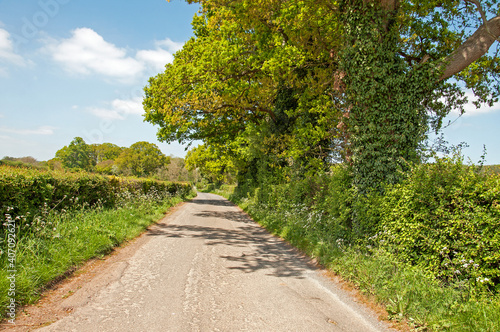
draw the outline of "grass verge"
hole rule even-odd
[[[363,293],[385,307],[391,320],[403,321],[418,331],[484,331],[489,332],[500,331],[500,296],[489,293],[477,294],[465,288],[446,286],[417,267],[412,267],[398,262],[392,254],[383,250],[351,245],[339,238],[334,237],[329,230],[332,226],[332,221],[298,206],[292,211],[288,205],[281,206],[266,206],[252,197],[239,198],[232,195],[234,187],[224,186],[212,192],[230,199],[250,214],[252,218],[273,233],[319,261],[322,265],[353,284]]]
[[[7,245],[0,259],[0,297],[1,317],[12,321],[14,317],[13,309],[23,305],[35,302],[46,287],[59,278],[64,276],[89,259],[107,254],[116,246],[139,235],[150,225],[161,219],[168,210],[182,201],[181,197],[167,195],[161,198],[142,195],[131,197],[130,195],[114,208],[109,209],[98,206],[91,208],[82,208],[61,212],[46,212],[42,219],[37,219],[37,223],[29,225],[30,229],[21,237],[11,241],[6,237],[3,242]],[[12,242],[12,251],[13,255],[9,255],[8,246]],[[11,222],[15,223],[19,218],[10,218]],[[187,198],[193,197],[192,193]]]

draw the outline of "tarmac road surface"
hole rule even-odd
[[[128,259],[115,263],[105,275],[98,278],[102,287],[89,296],[76,293],[65,300],[67,306],[72,308],[72,314],[36,331],[135,331],[353,331],[357,332],[378,331],[389,331],[388,325],[377,320],[376,315],[354,300],[319,269],[284,242],[266,232],[237,207],[222,197],[210,194],[200,193],[196,198],[185,204],[156,225],[146,235],[147,239]]]

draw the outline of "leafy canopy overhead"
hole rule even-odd
[[[498,39],[500,35],[500,11],[497,1],[461,0],[448,1],[346,0],[337,1],[321,0],[198,0],[201,10],[192,23],[195,36],[176,54],[173,63],[166,66],[165,72],[151,78],[145,90],[145,120],[159,125],[158,138],[165,141],[190,142],[200,140],[215,146],[238,142],[243,148],[254,140],[262,144],[261,154],[273,149],[289,166],[305,159],[327,162],[337,151],[352,165],[356,174],[370,183],[398,179],[395,175],[407,161],[417,161],[420,143],[425,140],[429,124],[437,130],[442,126],[442,121],[452,108],[463,108],[467,98],[462,88],[471,89],[478,98],[478,103],[493,104],[500,94],[499,77]]]

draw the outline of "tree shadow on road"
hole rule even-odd
[[[228,200],[224,199],[205,199],[195,198],[191,200],[191,203],[202,205],[222,206],[235,206],[235,204],[234,204]]]
[[[246,273],[253,273],[259,271],[265,271],[266,275],[270,275],[278,277],[285,277],[304,278],[304,273],[317,268],[294,248],[282,240],[273,236],[255,222],[245,213],[241,211],[215,211],[203,210],[194,214],[196,224],[183,225],[167,224],[160,224],[149,232],[148,236],[163,236],[171,238],[190,238],[203,239],[206,246],[221,246],[217,250],[222,253],[230,252],[231,254],[222,254],[218,257],[224,260],[223,264],[227,269],[239,271]],[[207,199],[198,204],[222,205],[220,201],[216,200],[216,204],[206,203]],[[226,223],[215,222],[218,220],[231,220],[230,228]],[[226,248],[222,246],[230,246],[232,248]]]

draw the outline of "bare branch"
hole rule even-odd
[[[406,52],[401,51],[397,52],[411,65],[414,61],[420,61],[420,58],[404,53]]]
[[[484,10],[481,5],[481,3],[477,0],[464,0],[465,2],[469,2],[474,4],[476,7],[481,16],[481,18],[484,26],[485,24],[486,28],[486,31],[492,36],[496,39],[498,40],[498,36],[496,36],[490,31],[488,26],[487,23],[488,22],[485,11]]]
[[[423,58],[420,60],[419,64],[423,64],[427,62],[431,57],[430,55],[426,54],[425,54]]]

